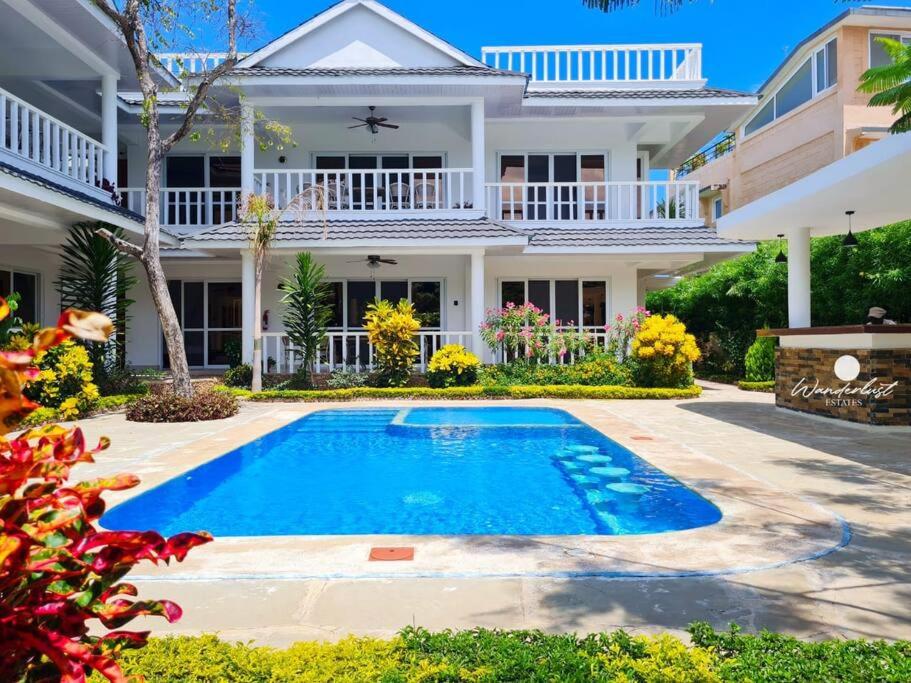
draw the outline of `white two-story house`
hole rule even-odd
[[[680,269],[742,253],[753,245],[720,239],[700,215],[698,182],[656,180],[758,103],[754,96],[707,87],[700,44],[488,47],[478,57],[466,54],[374,0],[344,0],[243,58],[216,96],[242,110],[242,141],[228,152],[201,141],[182,143],[166,160],[161,198],[165,267],[182,323],[191,366],[213,369],[226,365],[225,343],[239,339],[245,359],[252,357],[253,269],[245,226],[236,208],[243,193],[268,193],[279,208],[295,202],[282,220],[267,268],[262,304],[266,334],[264,357],[268,370],[287,371],[292,358],[283,331],[279,285],[299,251],[310,251],[324,265],[332,287],[333,319],[320,369],[369,363],[369,352],[361,326],[366,305],[376,297],[412,300],[421,316],[422,364],[443,343],[461,343],[483,353],[477,333],[487,308],[530,300],[565,325],[596,330],[643,301],[645,289]],[[41,149],[37,160],[10,146],[8,103],[2,172],[45,193],[23,208],[17,197],[0,196],[0,278],[7,268],[35,277],[36,317],[55,317],[56,246],[63,237],[59,225],[83,215],[140,231],[135,212],[144,208],[145,134],[139,120],[141,103],[118,41],[111,40],[107,54],[97,49],[97,66],[69,91],[57,69],[74,68],[78,61],[46,57],[49,72],[25,76],[31,83],[19,93],[2,80],[3,96],[72,131],[99,157],[75,178],[63,178],[55,152]],[[166,366],[157,315],[143,282],[133,293],[127,357],[134,366]],[[88,3],[74,2],[66,13],[53,1],[0,0],[0,10],[32,8],[64,26],[78,16],[98,20]],[[197,73],[217,62],[218,54],[162,57],[190,88]],[[263,149],[255,141],[263,121],[277,121],[291,128],[295,144]],[[65,215],[52,206],[48,187],[33,176],[79,192],[80,210]],[[0,54],[21,54],[37,42],[19,33],[15,44],[0,40]],[[122,206],[115,207],[94,179],[115,179]],[[220,122],[202,117],[197,126],[217,129]],[[40,60],[16,57],[24,71]],[[0,32],[18,31],[3,21]],[[34,226],[47,218],[55,227]]]

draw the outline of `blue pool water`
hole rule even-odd
[[[722,515],[716,507],[690,489],[564,411],[541,408],[471,407],[467,408],[337,409],[318,411],[109,510],[102,522],[109,529],[155,529],[165,534],[205,529],[219,536],[370,534],[579,534],[602,535],[657,533],[715,524]]]

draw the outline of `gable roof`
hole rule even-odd
[[[240,60],[238,67],[250,67],[256,65],[315,30],[356,7],[364,7],[447,55],[462,65],[476,67],[486,67],[483,63],[385,6],[375,0],[342,0],[321,12]]]

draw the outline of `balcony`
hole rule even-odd
[[[159,222],[162,227],[186,229],[207,227],[233,221],[235,217],[241,194],[241,188],[164,188],[160,191]],[[146,207],[146,192],[144,188],[124,188],[120,190],[121,206],[144,216]]]
[[[383,216],[404,214],[464,212],[473,209],[472,186],[474,171],[469,168],[404,168],[391,170],[268,169],[254,171],[254,192],[271,196],[276,207],[288,207],[293,201],[297,210],[326,212],[342,216],[339,214]]]
[[[0,158],[8,154],[11,163],[77,190],[95,192],[109,198],[109,192],[102,190],[105,155],[109,153],[102,143],[82,133],[0,88]]]
[[[722,157],[730,153],[735,149],[736,143],[736,134],[730,131],[715,143],[691,156],[676,170],[676,178],[683,178],[714,160]]]
[[[661,44],[657,45],[603,45],[486,47],[482,48],[482,62],[495,68],[524,72],[529,75],[533,84],[545,86],[619,86],[631,87],[668,86],[702,81],[701,54],[702,46],[698,44]]]
[[[487,184],[490,215],[496,219],[520,223],[542,221],[578,223],[648,221],[699,221],[700,217],[697,182],[637,181],[633,182],[504,182]]]

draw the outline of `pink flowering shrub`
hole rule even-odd
[[[651,312],[640,306],[632,313],[626,316],[618,313],[613,323],[605,325],[604,329],[607,334],[606,350],[622,363],[626,362],[630,355],[632,342],[646,320],[651,316]]]
[[[488,309],[480,329],[482,338],[492,351],[507,360],[525,360],[529,362],[547,362],[551,360],[558,362],[567,357],[574,357],[589,350],[592,345],[590,335],[583,331],[572,329],[574,322],[569,320],[565,328],[561,325],[561,321],[551,321],[550,316],[532,303],[517,305],[509,302],[504,308]]]

